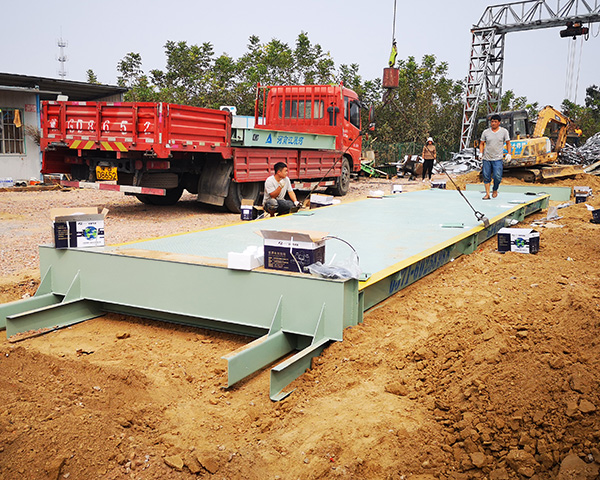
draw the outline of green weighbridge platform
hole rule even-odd
[[[519,193],[501,193],[497,199],[482,201],[480,192],[463,192],[474,207],[489,219],[488,227],[477,221],[473,212],[456,191],[433,189],[353,202],[257,221],[244,222],[224,227],[119,245],[94,248],[59,250],[49,246],[40,246],[41,283],[34,297],[0,306],[0,328],[6,328],[8,340],[14,341],[113,312],[256,337],[254,341],[225,357],[228,363],[228,387],[281,358],[286,358],[271,369],[270,395],[274,401],[286,397],[285,387],[310,367],[312,357],[317,356],[331,341],[342,341],[344,328],[360,323],[366,310],[462,254],[469,254],[512,220],[522,221],[527,215],[547,207],[549,195],[530,196]],[[365,281],[324,279],[307,274],[281,272],[260,268],[250,271],[227,269],[227,252],[242,252],[248,246],[262,246],[263,239],[256,233],[261,230],[320,231],[344,240],[330,239],[326,241],[326,263],[340,263],[355,256],[347,242],[356,250],[362,271],[367,273]]]

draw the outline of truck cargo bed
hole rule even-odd
[[[168,158],[172,152],[221,152],[230,148],[231,128],[231,120],[228,112],[211,109],[165,103],[149,103],[65,102],[48,101],[42,103],[42,133],[40,145],[43,151],[50,146],[60,146],[80,150],[98,150],[122,152],[133,151],[153,152],[158,158]]]

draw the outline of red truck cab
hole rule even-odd
[[[357,173],[360,169],[361,144],[360,137],[361,121],[360,112],[361,104],[355,92],[340,85],[304,85],[302,86],[285,86],[259,87],[263,95],[258,95],[255,116],[256,128],[274,130],[331,135],[336,136],[336,150],[346,153],[350,158],[350,169]],[[264,124],[259,122],[260,116],[265,119]],[[262,114],[260,109],[262,96]]]

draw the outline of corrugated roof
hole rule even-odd
[[[39,91],[41,100],[56,100],[56,92],[69,97],[69,100],[78,101],[91,101],[117,94],[123,94],[129,89],[113,85],[97,84],[59,79],[7,73],[0,73],[0,86],[24,88]]]

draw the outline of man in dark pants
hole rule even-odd
[[[498,196],[498,189],[502,179],[503,169],[503,148],[506,144],[507,153],[505,159],[510,162],[511,156],[511,146],[509,133],[506,129],[500,126],[501,117],[498,115],[492,115],[490,122],[490,128],[485,129],[482,134],[479,147],[482,158],[482,171],[485,189],[486,193],[483,199],[490,200],[490,186],[493,177],[494,184],[491,196],[495,198]]]
[[[274,174],[266,179],[264,195],[263,206],[266,212],[272,215],[276,213],[279,214],[288,214],[292,208],[300,205],[292,188],[288,175],[288,167],[284,162],[279,162],[274,165]],[[284,198],[288,192],[290,200]]]

